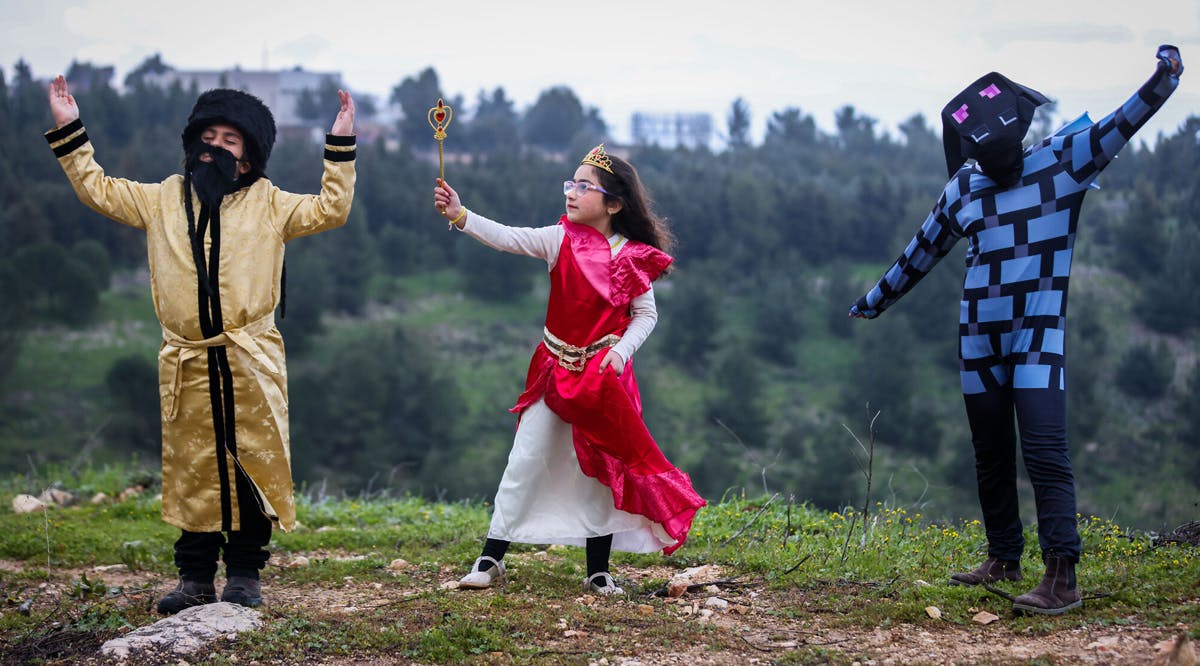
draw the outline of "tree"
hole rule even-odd
[[[162,60],[161,53],[156,53],[145,59],[137,66],[129,72],[124,80],[124,84],[126,88],[136,88],[146,85],[146,76],[162,74],[171,71],[173,68]]]
[[[305,120],[312,122],[324,122],[326,118],[335,114],[337,109],[334,103],[338,98],[337,93],[341,87],[336,79],[331,76],[325,76],[316,88],[307,88],[302,91],[296,103],[296,113]],[[356,113],[361,111],[356,98]]]
[[[0,284],[6,285],[7,294],[4,307],[0,307],[0,386],[4,386],[4,380],[12,370],[18,360],[25,331],[31,322],[27,311],[26,300],[27,289],[20,273],[12,262],[0,256]]]
[[[116,360],[105,375],[105,381],[111,404],[110,420],[105,436],[117,451],[136,450],[146,452],[154,452],[160,449],[161,431],[158,385],[158,370],[153,362],[139,355],[123,356]]]
[[[49,242],[39,242],[22,248],[14,257],[15,266],[25,280],[35,316],[49,319],[68,325],[81,325],[90,320],[99,302],[97,286],[92,271],[77,258],[55,243]]]
[[[1192,479],[1200,479],[1200,457],[1194,454],[1195,449],[1200,443],[1200,363],[1193,367],[1191,375],[1178,408],[1177,413],[1181,415],[1181,442],[1187,451],[1191,452],[1189,456],[1192,462]]]
[[[536,101],[525,114],[522,124],[522,134],[527,143],[549,150],[564,151],[568,149],[575,136],[587,128],[587,119],[583,106],[573,91],[565,86],[555,86],[542,92]]]
[[[760,450],[766,447],[768,419],[762,400],[763,374],[762,364],[749,349],[741,345],[736,345],[727,348],[715,361],[710,382],[713,392],[705,402],[705,417],[724,433],[721,437],[732,437],[747,447]]]
[[[398,85],[393,88],[389,102],[400,106],[403,116],[398,122],[398,127],[402,140],[409,145],[419,145],[430,140],[431,134],[427,117],[429,108],[433,106],[437,100],[445,97],[441,90],[437,73],[432,67],[428,67],[413,77],[407,77]]]
[[[1167,391],[1174,376],[1175,362],[1170,350],[1160,345],[1138,344],[1129,348],[1117,366],[1116,375],[1117,386],[1125,394],[1135,398],[1154,399],[1163,396]]]
[[[792,148],[814,146],[818,140],[818,131],[814,120],[811,115],[803,114],[800,109],[792,107],[779,112],[774,113],[768,121],[765,144],[780,143]]]
[[[859,115],[852,105],[844,105],[835,114],[835,122],[842,145],[848,151],[868,150],[875,146],[876,140],[874,130],[877,120],[865,115]]]
[[[710,351],[715,348],[714,337],[720,325],[718,289],[697,272],[671,277],[669,289],[656,289],[656,294],[662,314],[659,327],[663,328],[664,346],[668,356],[695,372],[702,367]]]
[[[293,396],[294,443],[299,474],[312,478],[337,473],[341,490],[361,488],[380,472],[390,472],[391,484],[403,490],[421,490],[421,463],[435,450],[462,446],[458,436],[460,399],[456,385],[442,373],[427,343],[399,327],[376,327],[362,328],[331,345],[331,363],[314,374],[299,372]]]
[[[71,249],[71,254],[81,262],[88,270],[91,275],[92,281],[98,291],[108,290],[111,280],[112,270],[109,255],[103,244],[94,239],[84,239],[74,244]]]
[[[751,117],[748,103],[739,96],[731,105],[727,120],[728,144],[731,149],[738,150],[748,148],[750,144],[750,136]]]
[[[1200,253],[1200,231],[1193,223],[1180,227],[1166,248],[1166,255],[1161,261],[1161,269],[1150,278],[1144,281],[1142,295],[1135,307],[1138,316],[1148,325],[1158,331],[1168,333],[1182,333],[1196,328],[1200,323],[1200,268],[1195,259]]]
[[[520,136],[518,128],[519,118],[512,101],[508,99],[503,87],[497,87],[490,95],[483,91],[479,93],[476,110],[466,131],[467,140],[472,148],[485,154],[500,151],[513,152],[519,150]]]

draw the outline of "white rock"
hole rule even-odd
[[[719,609],[726,609],[729,605],[728,601],[725,600],[718,597],[710,597],[705,602],[705,607]]]
[[[42,501],[37,498],[27,494],[19,494],[14,497],[12,501],[12,508],[14,513],[20,514],[43,510],[47,507]]]
[[[59,506],[66,506],[72,502],[74,498],[71,494],[63,490],[56,488],[46,488],[38,498],[47,505],[52,504]]]
[[[219,602],[188,608],[173,616],[160,620],[152,625],[141,627],[125,635],[105,642],[101,647],[101,654],[124,661],[134,654],[149,650],[165,650],[180,654],[187,654],[196,651],[211,642],[257,628],[263,623],[261,612],[228,602]]]

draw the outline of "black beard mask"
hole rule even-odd
[[[209,145],[197,139],[186,153],[185,168],[190,174],[190,180],[201,202],[212,207],[218,207],[224,196],[240,189],[238,169],[238,162],[234,155],[224,148]],[[210,154],[213,161],[201,161],[200,156],[204,154]]]

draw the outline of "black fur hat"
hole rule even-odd
[[[182,141],[185,151],[207,127],[217,124],[230,124],[242,133],[247,147],[245,155],[252,165],[252,173],[259,175],[264,174],[276,136],[275,120],[267,106],[256,96],[235,89],[212,89],[201,94],[195,104],[182,133]]]

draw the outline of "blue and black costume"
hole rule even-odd
[[[1023,458],[1035,491],[1040,542],[1044,556],[1058,556],[1073,564],[1080,556],[1074,481],[1067,447],[1065,405],[1065,331],[1068,285],[1077,221],[1084,196],[1099,174],[1176,89],[1182,68],[1176,48],[1163,46],[1155,73],[1126,103],[1097,123],[1079,120],[1022,152],[1020,145],[1036,107],[1048,99],[993,72],[981,78],[948,104],[942,113],[950,180],[926,221],[900,257],[871,290],[851,307],[850,315],[874,319],[916,285],[961,238],[969,239],[959,327],[961,381],[975,449],[978,487],[991,556],[1004,561],[1019,561],[1025,545],[1017,505],[1014,410],[1019,424]],[[967,157],[975,157],[975,164],[962,165]]]

